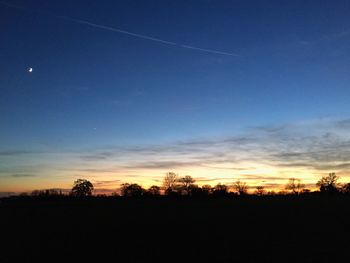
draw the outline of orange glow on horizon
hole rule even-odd
[[[328,174],[317,171],[312,171],[304,169],[290,168],[279,169],[266,165],[255,165],[247,162],[246,167],[251,167],[244,170],[233,171],[229,167],[221,166],[220,169],[214,168],[202,167],[180,168],[172,170],[180,177],[187,175],[191,176],[196,180],[195,184],[202,186],[207,184],[214,186],[219,183],[231,186],[235,181],[239,180],[246,183],[250,192],[254,192],[256,186],[263,186],[266,191],[273,191],[277,192],[285,190],[285,185],[290,178],[295,178],[300,179],[307,189],[316,190],[316,182],[323,176]],[[21,178],[21,180],[8,180],[3,183],[1,187],[1,192],[28,192],[38,189],[48,189],[57,188],[69,190],[72,186],[74,181],[79,178],[84,178],[91,181],[97,191],[102,190],[106,193],[116,192],[122,183],[138,183],[146,189],[153,185],[161,186],[163,178],[166,172],[159,171],[158,168],[150,171],[137,172],[135,176],[135,171],[111,172],[100,173],[92,172],[82,172],[78,173],[73,176],[66,173],[58,174],[43,178]]]

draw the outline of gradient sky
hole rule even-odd
[[[73,1],[7,0],[0,3],[0,192],[15,192],[54,187],[70,188],[76,178],[90,179],[100,191],[117,188],[120,183],[135,182],[145,185],[160,184],[165,172],[171,171],[195,177],[199,184],[231,183],[239,178],[252,186],[259,185],[274,188],[286,183],[289,177],[301,178],[309,188],[322,176],[335,171],[345,180],[350,180],[350,1],[259,1],[108,1],[78,0]]]

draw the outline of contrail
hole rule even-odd
[[[196,50],[204,52],[219,54],[223,55],[234,56],[239,56],[238,54],[227,52],[217,50],[207,49],[202,48],[193,46],[186,45],[180,44],[176,44],[183,48]]]
[[[64,16],[59,16],[55,15],[55,17],[74,22],[81,24],[88,25],[88,26],[97,28],[114,32],[125,34],[139,38],[145,39],[153,41],[159,42],[170,45],[178,45],[177,43],[164,40],[145,35],[135,33],[119,29],[112,27],[99,24],[92,23],[88,21],[82,20]]]
[[[227,52],[219,50],[211,49],[187,45],[180,43],[168,41],[163,39],[157,38],[147,35],[140,34],[128,31],[113,27],[100,24],[93,23],[89,21],[65,16],[56,15],[49,13],[36,10],[30,10],[38,13],[43,14],[55,17],[61,19],[84,25],[104,30],[122,34],[128,35],[133,37],[147,40],[162,43],[168,45],[182,48],[187,49],[195,50],[203,52],[223,55],[230,56],[234,56],[238,57],[239,55],[235,53]],[[22,6],[15,5],[0,1],[0,4],[10,8],[21,9],[29,9]]]

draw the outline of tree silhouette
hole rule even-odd
[[[301,191],[301,195],[302,194],[306,195],[311,193],[311,190],[309,189],[302,189]]]
[[[222,184],[221,185],[220,183],[215,186],[214,186],[212,194],[215,196],[224,196],[228,194],[228,187],[226,185]]]
[[[46,189],[44,190],[34,190],[31,192],[31,196],[40,197],[56,197],[63,196],[62,190],[60,189]]]
[[[233,184],[233,186],[234,190],[240,195],[246,195],[247,193],[248,188],[246,183],[242,182],[239,180],[237,181]]]
[[[305,186],[306,185],[302,184],[300,179],[292,178],[290,178],[287,184],[286,183],[285,189],[290,191],[294,194],[298,194],[302,191]]]
[[[350,183],[347,183],[343,185],[342,188],[342,192],[345,194],[350,194]]]
[[[71,195],[73,196],[80,197],[91,196],[94,188],[92,183],[89,181],[85,179],[79,179],[74,182],[74,185],[71,191]]]
[[[177,182],[180,183],[179,190],[180,190],[182,194],[191,194],[190,191],[197,187],[194,186],[194,183],[195,181],[191,176],[187,175],[186,176],[178,179]]]
[[[212,185],[210,185],[206,184],[208,185],[203,185],[202,188],[203,195],[210,195],[212,193],[213,189],[211,186]]]
[[[130,184],[126,183],[121,185],[121,192],[122,196],[131,197],[141,197],[143,194],[144,196],[145,191],[140,185],[136,184]]]
[[[163,180],[163,186],[165,190],[165,193],[168,194],[175,192],[176,192],[177,184],[178,175],[176,173],[172,172],[167,172]]]
[[[321,178],[317,183],[316,185],[317,185],[322,193],[334,194],[339,192],[338,185],[337,180],[338,182],[339,177],[334,173],[329,173],[329,175]]]
[[[256,195],[261,196],[265,194],[265,190],[264,186],[257,186],[255,192]]]
[[[189,186],[187,190],[187,194],[190,196],[195,197],[201,197],[206,195],[208,194],[204,193],[203,189],[197,185],[196,184],[193,184],[189,185]]]
[[[160,195],[160,187],[155,185],[154,185],[150,187],[149,187],[147,191],[148,194],[153,196]]]
[[[195,181],[191,176],[187,175],[186,176],[179,179],[178,178],[178,182],[182,184],[183,186],[183,187],[187,188],[191,185],[195,183]]]

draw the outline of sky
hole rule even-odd
[[[232,183],[237,180],[246,181],[252,188],[261,184],[268,189],[279,189],[292,177],[300,179],[311,189],[320,177],[334,171],[345,181],[350,181],[350,1],[285,1],[199,1],[152,1],[111,1],[77,0],[73,1],[15,0],[1,0],[0,8],[0,194],[50,188],[70,189],[75,179],[82,178],[90,180],[100,192],[114,191],[122,183],[136,182],[145,186],[160,185],[166,172],[173,171],[181,176],[190,175],[200,184]]]

